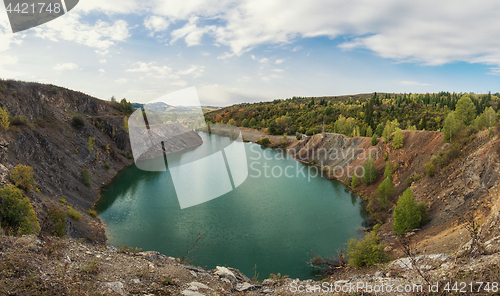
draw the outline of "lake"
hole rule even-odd
[[[133,165],[121,171],[102,191],[102,197],[96,208],[107,229],[108,243],[115,246],[124,245],[158,251],[166,255],[181,258],[192,248],[187,256],[193,265],[212,268],[217,265],[235,267],[251,278],[258,274],[260,280],[268,278],[270,273],[288,275],[293,278],[310,279],[318,273],[305,263],[315,255],[329,257],[336,254],[339,249],[343,249],[350,238],[360,238],[364,235],[358,231],[364,221],[360,198],[339,182],[324,178],[317,174],[308,174],[309,166],[294,160],[287,154],[278,150],[267,149],[253,143],[244,143],[248,164],[248,177],[239,187],[219,197],[181,210],[170,171],[156,172],[143,171]],[[225,141],[224,137],[200,133],[205,144],[180,153],[186,155]],[[210,176],[212,173],[207,165],[207,172],[197,171],[196,176]],[[195,243],[200,234],[203,238]],[[163,157],[153,161],[164,161]]]

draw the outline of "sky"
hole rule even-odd
[[[79,4],[66,14],[46,24],[13,34],[4,7],[0,7],[0,78],[55,84],[108,100],[112,97],[145,103],[167,94],[194,86],[203,105],[225,106],[245,102],[256,102],[296,96],[329,96],[375,92],[420,93],[446,91],[483,93],[500,91],[500,1],[424,0],[417,1],[375,0],[243,0],[239,1],[167,0],[80,0]]]

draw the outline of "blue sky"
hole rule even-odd
[[[372,0],[292,1],[277,0],[217,1],[188,0],[184,1],[81,0],[75,9],[55,21],[12,35],[5,10],[0,10],[0,77],[56,84],[109,100],[112,95],[136,102],[147,102],[171,92],[195,86],[202,104],[223,106],[241,102],[263,101],[294,96],[316,96],[351,94],[371,92],[433,92],[446,91],[483,93],[500,91],[500,26],[496,25],[500,5],[499,1],[418,1]]]

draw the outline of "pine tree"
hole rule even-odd
[[[351,183],[351,187],[353,188],[357,187],[358,183],[359,185],[359,180],[357,175],[355,174],[357,173],[354,173],[352,179]]]
[[[393,173],[391,165],[389,161],[386,164],[384,174],[384,178],[388,178],[388,177],[392,179],[392,175]]]
[[[371,154],[368,160],[363,166],[364,170],[364,174],[362,178],[362,182],[365,184],[372,184],[377,178],[378,173],[376,167],[374,163],[373,157]]]
[[[408,230],[416,228],[420,225],[421,219],[421,213],[410,187],[404,191],[402,196],[400,197],[394,210],[393,216],[394,220],[393,230],[398,233],[403,233]]]
[[[401,129],[397,128],[394,135],[394,139],[393,146],[395,149],[402,148],[403,146],[403,135]]]
[[[377,134],[373,134],[371,141],[371,145],[373,146],[377,145],[378,141]]]
[[[377,190],[380,197],[386,199],[390,197],[391,197],[394,192],[394,190],[392,180],[390,177],[388,177],[384,179],[384,180],[379,186]]]

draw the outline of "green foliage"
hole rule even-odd
[[[456,117],[459,121],[467,126],[471,124],[473,120],[476,116],[476,108],[474,104],[470,98],[468,96],[464,95],[459,99],[457,103],[455,112]]]
[[[428,175],[430,177],[434,177],[436,170],[435,166],[432,161],[430,162],[428,162],[425,166],[425,171],[426,175]]]
[[[379,186],[377,190],[378,193],[381,198],[389,199],[394,193],[394,190],[392,180],[390,177],[386,177],[382,183]]]
[[[74,115],[72,119],[72,125],[76,128],[81,128],[85,126],[85,121],[83,117],[79,115]]]
[[[73,210],[71,206],[67,206],[68,210],[68,215],[73,219],[77,221],[81,220],[81,214],[78,212],[74,210]]]
[[[371,141],[371,145],[374,146],[378,144],[378,141],[377,134],[373,134]]]
[[[124,129],[127,133],[129,130],[129,124],[128,119],[125,115],[124,120]]]
[[[117,248],[117,252],[120,253],[127,253],[135,254],[139,253],[142,249],[143,248],[131,247],[126,246],[128,245],[123,245],[121,246],[116,246]]]
[[[260,139],[257,141],[255,142],[260,145],[267,146],[271,145],[271,141],[266,137],[261,139]]]
[[[371,127],[372,126],[368,126],[366,130],[366,132],[365,136],[368,137],[372,137],[373,135],[373,131]]]
[[[387,178],[391,178],[392,180],[392,174],[394,173],[390,164],[390,162],[387,162],[385,167],[384,174],[384,179]]]
[[[421,225],[425,223],[429,220],[428,205],[427,203],[423,202],[420,203],[419,202],[417,206],[420,213],[421,219],[420,225],[421,223]]]
[[[126,100],[125,98],[120,101],[120,103],[118,103],[114,97],[114,95],[111,99],[111,105],[119,110],[125,114],[128,115],[132,114],[134,110],[131,103]]]
[[[352,188],[356,188],[359,183],[359,180],[357,175],[355,174],[357,173],[354,173],[352,178],[351,185]]]
[[[10,118],[10,125],[29,125],[29,123],[26,117],[24,116],[15,116]]]
[[[380,123],[381,124],[377,125],[375,132],[375,133],[378,137],[382,137],[384,129],[385,128],[384,124]]]
[[[88,149],[89,153],[92,153],[93,152],[93,148],[95,143],[95,138],[93,137],[89,137],[88,142]]]
[[[22,191],[12,185],[8,185],[0,189],[0,212],[3,218],[2,224],[6,226],[8,233],[19,235],[32,234],[40,231],[40,227],[34,210],[28,198],[22,195]]]
[[[476,122],[475,123],[476,127],[480,130],[483,130],[494,126],[496,122],[497,118],[497,116],[495,112],[492,107],[489,107],[485,109],[485,110],[481,115],[476,118]]]
[[[65,212],[57,207],[52,207],[47,210],[48,216],[51,222],[51,234],[55,236],[62,237],[65,235],[66,221],[65,216],[66,218],[66,216]]]
[[[242,121],[241,126],[245,127],[249,127],[249,123],[248,118],[247,120],[246,118]]]
[[[401,129],[397,128],[396,129],[394,134],[394,138],[393,147],[396,149],[398,149],[403,147],[403,135]]]
[[[26,191],[28,191],[32,189],[34,185],[34,181],[33,168],[29,166],[19,164],[10,170],[9,178],[12,183],[17,187],[22,189]]]
[[[111,168],[110,164],[106,162],[104,165],[107,170],[109,170]]]
[[[408,187],[411,186],[412,183],[417,181],[421,179],[422,176],[419,174],[415,174],[415,175],[406,179],[406,182]]]
[[[87,214],[91,215],[90,216],[95,218],[96,216],[97,218],[97,212],[95,210],[89,209],[87,212]]]
[[[388,255],[384,251],[384,245],[381,240],[376,231],[372,231],[366,234],[364,239],[360,241],[353,238],[349,241],[347,249],[348,264],[352,266],[357,268],[365,266],[374,266],[375,264],[387,262],[389,259]]]
[[[444,124],[443,130],[442,130],[444,134],[444,139],[446,142],[450,142],[454,139],[458,132],[460,127],[460,123],[457,119],[454,112],[450,112],[446,118]]]
[[[92,184],[92,179],[89,172],[86,168],[83,168],[82,173],[83,182],[85,186],[90,187]]]
[[[363,166],[364,170],[364,174],[362,178],[362,182],[365,184],[372,184],[377,179],[378,175],[378,173],[375,164],[374,165],[373,155],[370,155],[369,159],[368,160]]]
[[[0,130],[6,132],[9,128],[10,123],[9,116],[6,110],[0,107]]]
[[[393,217],[394,219],[393,230],[398,233],[403,233],[411,229],[417,228],[421,223],[422,219],[420,210],[416,201],[413,195],[411,188],[409,188],[404,191],[402,196],[400,197],[394,210]]]
[[[66,202],[67,201],[63,198],[59,198],[58,200],[60,201],[62,206],[64,206]]]

